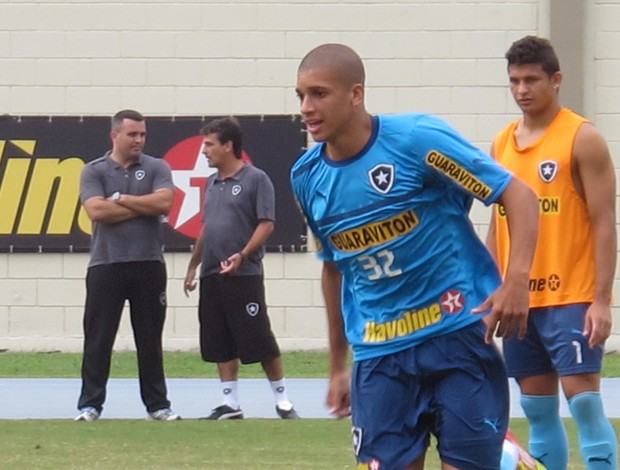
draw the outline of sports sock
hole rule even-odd
[[[285,379],[284,378],[274,381],[270,381],[270,383],[274,396],[276,403],[279,407],[283,409],[288,410],[292,409],[293,405],[289,400],[287,394],[285,383]]]
[[[562,421],[559,415],[559,399],[558,395],[544,396],[521,395],[521,405],[529,424],[529,451],[532,456],[544,464],[548,470],[566,470],[568,462],[568,444],[566,432]]]
[[[618,470],[618,447],[616,434],[609,421],[605,416],[600,392],[585,392],[574,396],[568,401],[569,409],[577,427],[580,451],[587,470]]]
[[[234,409],[239,409],[240,407],[238,400],[237,391],[237,381],[224,381],[220,383],[222,387],[222,392],[224,396],[224,400],[223,404],[228,406]]]

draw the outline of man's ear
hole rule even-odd
[[[559,89],[563,78],[562,74],[560,71],[556,71],[550,78],[551,82],[554,89]]]
[[[352,104],[357,106],[364,103],[364,85],[360,83],[353,85],[352,92]]]

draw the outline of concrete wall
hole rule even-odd
[[[601,128],[614,155],[620,158],[620,8],[619,0],[519,0],[373,0],[276,1],[130,0],[114,2],[97,0],[34,0],[0,2],[0,111],[16,115],[110,115],[122,108],[136,108],[147,115],[285,114],[299,111],[294,91],[296,68],[301,57],[314,46],[326,42],[344,42],[355,48],[365,60],[367,71],[367,101],[370,112],[422,111],[439,114],[486,151],[494,134],[519,113],[507,89],[504,54],[512,41],[526,34],[551,35],[575,83],[564,90],[571,105],[579,108]],[[82,254],[0,254],[0,349],[80,351],[81,347],[81,321],[87,256]],[[326,347],[324,314],[319,285],[319,264],[311,254],[268,254],[266,259],[267,293],[274,329],[284,350]],[[196,295],[187,300],[182,294],[182,283],[189,255],[168,253],[169,287],[169,314],[164,341],[166,349],[192,349],[197,347]],[[131,332],[126,314],[116,345],[117,349],[133,348]],[[489,211],[477,204],[471,215],[482,237],[485,233]],[[615,310],[615,330],[609,348],[620,348],[620,312]]]

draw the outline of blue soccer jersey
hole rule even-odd
[[[474,197],[488,205],[494,202],[510,182],[511,175],[480,150],[474,147],[440,119],[424,114],[374,116],[372,137],[359,154],[344,161],[331,161],[324,155],[324,144],[318,144],[301,156],[291,170],[292,188],[318,244],[320,259],[335,262],[342,275],[342,310],[346,336],[353,349],[355,360],[362,360],[402,350],[432,337],[460,329],[479,320],[470,310],[484,301],[500,284],[500,277],[494,262],[474,230],[468,215]]]

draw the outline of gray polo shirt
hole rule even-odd
[[[261,220],[275,220],[275,194],[273,184],[265,172],[251,165],[246,164],[231,177],[221,181],[218,173],[209,177],[206,184],[203,218],[203,241],[200,277],[219,272],[221,261],[242,250],[245,246]],[[234,274],[239,275],[258,275],[263,273],[262,260],[265,251],[263,246],[248,257]]]
[[[103,156],[89,163],[82,169],[80,181],[80,199],[82,203],[92,197],[99,196],[107,198],[117,191],[123,194],[140,195],[150,194],[159,189],[173,187],[170,168],[164,160],[143,154],[139,157],[138,161],[125,169],[110,158],[110,151]],[[93,222],[91,242],[91,253],[89,266],[124,262],[157,260],[163,262],[162,245],[162,228],[159,216],[141,216],[113,224]]]

